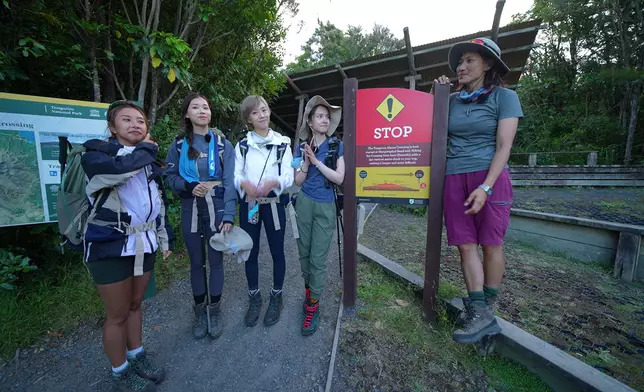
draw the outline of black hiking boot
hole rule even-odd
[[[194,306],[195,317],[192,329],[194,339],[201,339],[205,337],[208,333],[206,306],[205,302]]]
[[[470,312],[471,314],[472,308],[471,301],[469,297],[464,297],[466,298],[462,298],[462,301],[464,306],[463,310],[459,313],[456,319],[456,326],[462,327],[469,316]]]
[[[274,324],[279,320],[281,311],[283,306],[282,295],[281,291],[276,294],[272,291],[270,297],[270,302],[264,318],[264,322],[265,326],[270,326]]]
[[[261,310],[262,304],[262,300],[261,293],[259,290],[254,294],[249,294],[249,306],[246,314],[245,319],[246,326],[254,326],[257,324]]]
[[[156,386],[153,382],[142,377],[133,369],[131,364],[128,364],[126,369],[122,372],[118,373],[111,372],[111,377],[116,387],[116,390],[120,392],[152,392],[156,391]]]
[[[161,367],[154,364],[147,356],[146,352],[142,351],[136,355],[134,359],[130,360],[131,365],[131,369],[135,371],[138,375],[144,378],[152,381],[156,384],[159,384],[165,377],[165,370]]]
[[[487,335],[492,335],[500,333],[501,329],[498,324],[494,316],[488,307],[488,305],[484,303],[473,302],[471,305],[471,311],[461,328],[453,332],[453,340],[458,343],[474,343],[480,340]]]
[[[220,305],[221,301],[213,304],[209,305],[210,321],[210,332],[209,334],[211,338],[216,339],[220,337],[223,332],[223,321],[221,316]]]

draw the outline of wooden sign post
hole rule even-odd
[[[357,290],[357,271],[356,264],[357,242],[357,202],[411,205],[416,206],[428,205],[428,223],[423,306],[426,318],[433,321],[435,317],[436,296],[439,278],[443,213],[442,197],[445,173],[449,86],[436,85],[435,94],[399,88],[379,88],[359,90],[357,80],[353,78],[344,81],[344,154],[346,167],[344,199],[345,228],[344,237],[344,307],[350,311],[355,305]]]

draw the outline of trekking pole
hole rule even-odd
[[[207,250],[205,236],[204,224],[201,212],[200,213],[199,208],[197,212],[201,244],[202,262],[202,267],[204,279],[204,283],[206,291],[206,298],[205,298],[207,317],[207,328],[209,334],[211,330],[210,311],[210,294],[209,290],[207,274],[206,257],[206,252]]]
[[[344,233],[344,229],[343,222],[337,196],[336,188],[334,184],[333,189],[334,197],[336,209],[336,218],[337,222],[336,226],[337,230],[337,237],[338,249],[339,263],[340,275],[342,278],[342,255],[341,244],[342,242],[340,233],[340,229],[342,229],[342,236]]]

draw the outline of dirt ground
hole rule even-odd
[[[613,279],[606,266],[583,264],[555,254],[546,253],[525,244],[509,241],[505,245],[507,264],[501,295],[498,315],[533,334],[545,340],[637,390],[644,390],[644,285],[639,283],[625,284]],[[398,212],[384,206],[379,206],[370,217],[360,242],[364,245],[403,265],[408,269],[422,276],[425,253],[426,219],[408,213]],[[448,247],[443,237],[441,272],[441,284],[451,286],[462,295],[466,293],[456,248]]]
[[[514,208],[599,220],[644,226],[644,188],[613,188],[563,187],[552,188],[544,187],[516,187],[512,190],[514,194],[513,203]]]
[[[507,391],[541,392],[550,390],[543,382],[523,368],[496,355],[485,358],[480,357],[474,352],[473,345],[460,345],[452,341],[451,334],[453,323],[442,310],[439,314],[439,323],[431,325],[423,321],[420,296],[414,288],[396,280],[370,261],[358,261],[358,313],[356,317],[344,317],[342,325],[332,387],[332,391],[415,391],[452,391],[456,392]]]

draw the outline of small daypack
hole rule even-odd
[[[287,143],[281,143],[277,149],[277,157],[276,162],[278,165],[278,176],[281,176],[281,172],[282,160],[287,148],[291,146]],[[248,141],[245,136],[239,143],[241,153],[244,160],[244,168],[246,161],[246,157],[248,150]]]
[[[225,146],[224,142],[225,136],[219,133],[222,132],[216,128],[211,130],[213,130],[217,137],[217,141],[219,154],[219,158],[222,169],[222,174],[224,169],[224,160]],[[183,138],[177,138],[176,141],[177,154],[180,156],[183,142]]]
[[[56,211],[58,216],[58,222],[59,232],[62,238],[62,245],[67,244],[71,249],[80,251],[84,249],[83,242],[85,233],[87,229],[88,218],[92,208],[86,193],[87,178],[81,163],[81,158],[87,149],[82,145],[72,146],[66,136],[59,136],[59,162],[61,166],[61,180],[57,197]],[[96,204],[96,211],[104,204],[111,191],[111,187],[103,190]],[[61,245],[61,250],[65,249]]]

